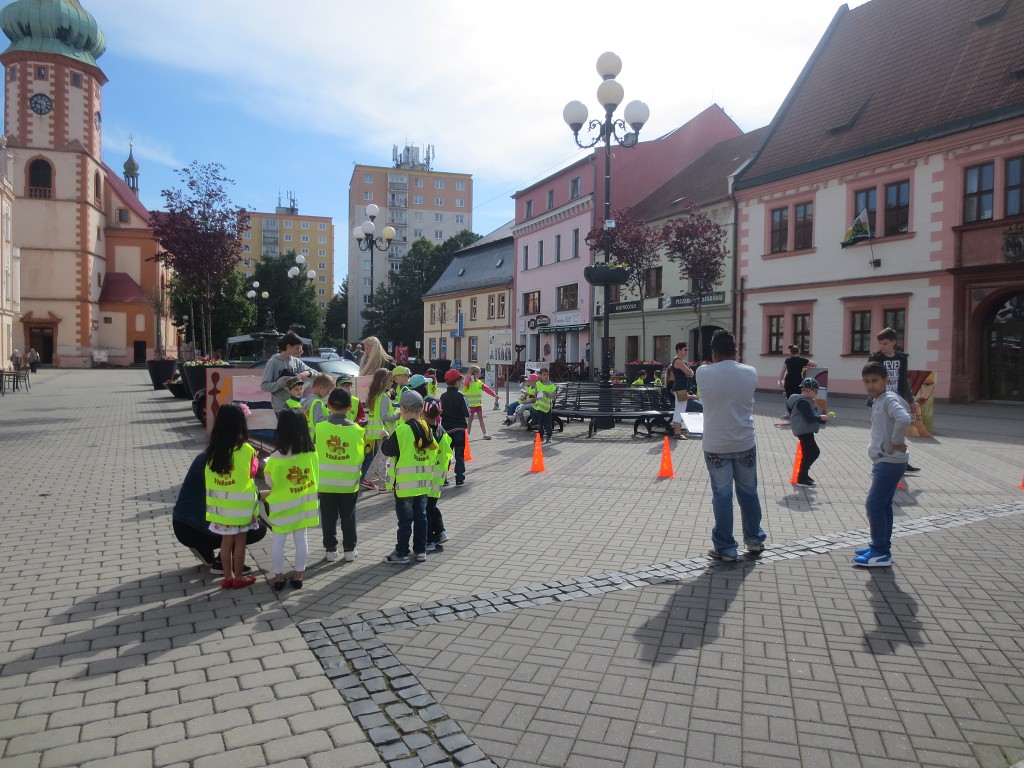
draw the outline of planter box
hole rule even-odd
[[[584,276],[588,283],[595,286],[608,286],[625,284],[631,276],[631,270],[627,267],[612,267],[602,264],[596,264],[584,267]]]
[[[184,380],[178,381],[180,382],[166,384],[166,389],[176,398],[186,399],[189,397]]]
[[[435,359],[430,361],[430,367],[435,368],[436,371],[440,380],[443,380],[444,373],[450,369],[452,361],[449,359]]]
[[[165,388],[165,382],[173,378],[176,368],[177,360],[164,360],[148,360],[146,364],[147,368],[154,390],[159,390]]]

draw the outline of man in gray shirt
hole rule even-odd
[[[725,561],[736,561],[738,545],[733,533],[733,485],[740,508],[744,543],[748,552],[759,555],[764,549],[765,533],[761,527],[762,512],[758,496],[756,443],[753,419],[753,406],[757,375],[755,368],[736,362],[737,348],[733,335],[721,329],[711,337],[712,364],[699,367],[696,371],[696,379],[704,409],[703,451],[710,478],[715,524],[712,533],[713,548],[707,553],[713,558]]]

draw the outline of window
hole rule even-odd
[[[251,231],[246,230],[243,234],[243,239],[250,240],[251,238]]]
[[[363,201],[372,201],[374,198],[373,192],[368,190],[363,192]]]
[[[854,216],[859,216],[862,211],[867,211],[870,231],[873,237],[876,233],[876,190],[873,188],[856,191],[854,198]]]
[[[455,305],[455,313],[454,320],[457,322],[460,316],[462,316],[462,300],[456,300]]]
[[[785,252],[788,248],[788,208],[783,208],[773,209],[771,212],[771,243],[770,252],[773,253]]]
[[[318,225],[318,229],[322,231],[326,231],[326,223],[321,221]]]
[[[283,236],[283,240],[286,242],[291,242],[292,240],[292,235],[289,233],[285,233]]]
[[[47,67],[43,66],[36,66],[36,79],[45,80],[48,78],[48,71]]]
[[[456,181],[455,184],[455,189],[458,191],[464,191],[465,189],[465,182],[463,181]]]
[[[781,354],[783,350],[784,330],[785,315],[768,315],[768,332],[766,353],[771,354]]]
[[[301,238],[301,242],[305,243],[309,243],[311,238],[307,235],[302,235]]]
[[[371,265],[371,261],[368,259],[364,259],[362,263],[363,269],[368,270],[372,269]]]
[[[813,202],[809,202],[794,205],[794,249],[799,250],[813,247]]]
[[[448,353],[447,337],[441,337],[440,344],[441,356],[443,359],[447,359]]]
[[[415,227],[413,231],[414,237],[414,239],[418,239],[423,237],[423,230],[421,229],[415,229]]]
[[[557,233],[554,237],[554,260],[556,263],[561,261],[561,235]]]
[[[322,283],[326,282],[326,276],[322,275],[319,275],[317,279],[318,279],[318,282]]]
[[[252,258],[242,258],[243,266],[249,267],[252,266],[253,261]]]
[[[574,177],[570,182],[570,188],[569,195],[570,199],[574,199],[580,196],[581,192],[581,188],[580,177]]]
[[[459,225],[465,224],[464,223],[465,217],[461,214],[457,214],[455,217],[455,223]]]
[[[645,276],[645,296],[659,296],[663,291],[663,281],[662,283],[663,268],[660,266],[648,269]]]
[[[326,262],[318,262],[318,268],[322,270],[326,269]]]
[[[546,194],[546,204],[547,210],[551,210],[554,206],[554,190],[548,190]]]
[[[326,249],[318,249],[318,254],[316,254],[320,257],[325,257],[326,255]],[[324,266],[320,267],[322,268],[322,269],[327,267]]]
[[[416,188],[421,188],[424,186],[424,182],[422,178],[414,178],[413,185]]]
[[[79,88],[83,87],[83,77],[81,73],[72,72],[70,76],[70,80],[71,86]]]
[[[980,165],[966,168],[964,174],[964,194],[963,217],[964,223],[987,220],[992,220],[993,214],[994,163],[990,162]]]
[[[443,240],[444,238],[444,231],[437,228],[434,232],[434,238],[438,240]]]
[[[1006,177],[1005,204],[1005,216],[1017,216],[1024,213],[1024,207],[1022,207],[1022,189],[1024,189],[1024,157],[1015,157],[1007,160],[1005,169]]]
[[[292,221],[290,220],[284,220],[282,224],[283,228],[288,228],[288,229],[292,228]]]
[[[53,176],[53,168],[47,160],[37,159],[30,163],[28,171],[28,197],[38,199],[48,199],[52,198]]]
[[[308,256],[309,254],[309,249],[307,248],[302,248],[300,251],[301,255]]]
[[[474,363],[478,361],[478,337],[469,337],[469,361]]]
[[[477,318],[477,298],[474,297],[470,299],[470,320],[474,322]]]
[[[904,345],[904,341],[906,326],[906,309],[902,307],[897,308],[887,308],[883,309],[883,328],[891,328],[896,331],[898,337],[897,342],[900,347]]]
[[[544,241],[540,240],[537,244],[537,266],[539,267],[544,265]]]
[[[792,343],[798,346],[802,353],[809,353],[810,347],[810,325],[811,317],[809,313],[792,314],[793,331],[792,336]]]
[[[529,218],[533,216],[533,201],[528,199],[525,203],[524,217]]]
[[[869,355],[871,350],[871,310],[857,310],[850,313],[851,330],[850,335],[850,353]]]
[[[493,294],[488,297],[488,319],[494,319],[495,315],[496,303],[496,298]]]
[[[318,295],[322,296],[326,295],[326,289],[322,288],[318,288],[317,291]],[[323,281],[323,278],[321,278],[321,281]]]
[[[365,173],[363,179],[364,183],[371,184],[374,182],[374,177],[372,173]]]
[[[885,236],[907,233],[909,229],[909,207],[910,185],[909,179],[885,185],[885,225],[884,232]]]
[[[561,286],[556,289],[558,311],[564,311],[573,310],[578,308],[578,284],[575,283],[570,285]]]
[[[318,237],[318,243],[323,244],[327,243],[326,242],[326,237],[322,236],[320,237]]]
[[[523,301],[523,315],[540,314],[540,291],[532,291],[534,292],[524,293],[522,297]]]
[[[580,232],[579,228],[574,228],[572,231],[572,246],[571,259],[579,258],[580,252]]]
[[[423,213],[421,212],[414,212],[414,220],[415,222],[419,222],[423,221]]]
[[[505,317],[506,305],[506,297],[503,293],[498,296],[498,318],[501,319]]]
[[[430,342],[430,359],[437,359],[437,339],[431,338],[429,344]]]
[[[444,215],[440,213],[435,213],[434,218],[435,222],[438,223],[442,223],[444,220]]]
[[[421,195],[414,195],[413,198],[413,203],[416,205],[422,205],[423,203],[423,196]]]
[[[431,302],[430,307],[430,324],[435,324],[437,315],[436,310],[436,304]]]
[[[301,228],[304,229],[308,230],[309,228],[309,222],[305,221],[301,222]]]
[[[17,78],[17,66],[11,65],[8,69],[8,79],[11,81],[15,81]]]
[[[436,179],[434,184],[435,188],[436,189],[440,190],[444,189],[445,185],[443,179]]]
[[[465,207],[465,203],[464,199],[460,198],[456,198],[456,207],[459,208],[463,208]]]
[[[529,250],[528,245],[522,245],[522,270],[526,272],[529,268]]]
[[[250,253],[251,251],[251,246],[247,244],[244,244],[242,249],[243,253]],[[122,209],[119,209],[119,214]]]
[[[454,348],[454,360],[461,360],[462,338],[456,337],[453,342]]]
[[[440,197],[435,197],[435,202],[434,200],[435,205],[440,206],[444,206],[445,202],[444,203],[444,198]]]

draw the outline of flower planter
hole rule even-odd
[[[166,384],[166,389],[176,398],[185,399],[189,397],[184,380],[180,380],[176,381],[168,381]]]
[[[444,373],[448,371],[451,367],[452,362],[451,359],[432,359],[429,366],[435,369],[440,380],[443,380]]]
[[[165,388],[165,383],[174,377],[177,360],[153,359],[155,360],[147,360],[147,368],[151,381],[154,390],[159,390]]]
[[[608,286],[625,284],[631,276],[631,270],[627,267],[611,266],[604,264],[596,264],[584,267],[584,276],[588,283],[595,286]]]

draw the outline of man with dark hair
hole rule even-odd
[[[704,407],[704,428],[703,445],[705,461],[710,477],[715,524],[712,533],[713,548],[707,552],[711,558],[726,561],[736,561],[738,545],[733,532],[733,486],[740,508],[744,543],[748,552],[756,555],[763,551],[766,535],[761,526],[762,512],[758,496],[756,443],[753,416],[754,393],[757,382],[757,372],[753,367],[738,363],[736,342],[731,333],[719,329],[713,336],[710,344],[712,363],[696,369],[696,379]]]
[[[876,335],[880,350],[870,355],[867,362],[880,362],[887,371],[887,390],[895,393],[904,400],[912,417],[914,416],[916,404],[909,380],[909,358],[907,354],[897,350],[899,339],[898,333],[892,327],[886,327]],[[906,462],[906,473],[916,473],[921,469]],[[873,401],[869,400],[868,405]]]
[[[273,411],[279,412],[284,408],[289,395],[286,385],[288,379],[296,376],[306,379],[317,373],[299,359],[302,353],[303,341],[296,333],[289,331],[278,340],[279,353],[271,357],[267,362],[261,384],[261,390],[271,394]]]

